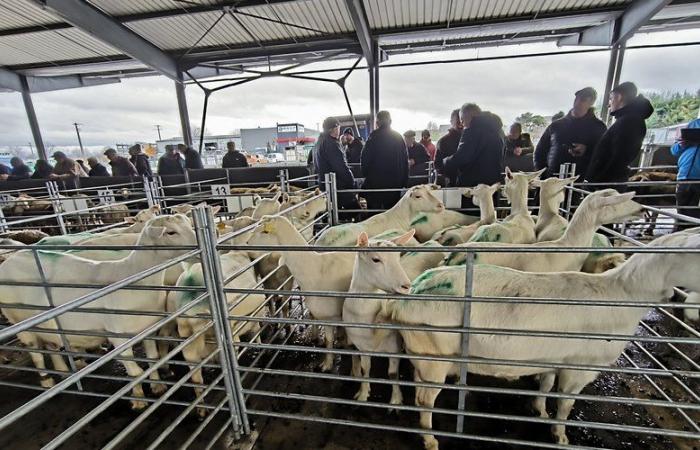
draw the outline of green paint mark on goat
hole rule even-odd
[[[412,293],[416,295],[431,293],[448,294],[452,293],[453,283],[448,280],[447,281],[443,281],[433,285],[422,286],[415,289]]]
[[[201,292],[193,291],[182,291],[179,297],[179,302],[181,306],[192,301],[196,298],[201,295]],[[203,287],[203,284],[198,282],[192,273],[188,273],[182,280],[181,286],[186,287]]]
[[[411,285],[416,286],[422,282],[428,280],[434,276],[434,272],[432,270],[428,270],[419,275],[413,282]]]
[[[410,226],[427,223],[429,219],[427,215],[425,214],[419,214],[418,216],[414,218],[410,224]]]

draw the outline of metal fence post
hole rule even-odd
[[[280,189],[282,193],[288,193],[286,172],[285,169],[280,169],[279,172],[280,185]]]
[[[63,215],[64,213],[58,190],[58,184],[54,181],[48,181],[46,185],[49,197],[53,205],[59,227],[63,235],[67,234],[66,226],[65,225]]]
[[[330,179],[331,187],[333,210],[333,224],[338,226],[339,222],[339,215],[338,211],[339,209],[337,187],[336,173],[330,172]]]
[[[155,205],[155,202],[153,197],[152,184],[151,186],[152,182],[147,176],[144,176],[143,179],[144,192],[146,197],[149,208]]]
[[[428,161],[428,184],[435,184],[437,181],[437,174],[434,161]]]
[[[331,173],[326,173],[324,177],[325,190],[326,196],[326,201],[328,216],[328,220],[331,226],[338,225],[334,220],[335,215],[334,210],[335,206],[333,202],[332,190]]]
[[[0,232],[4,232],[8,231],[8,228],[6,224],[7,222],[3,211],[1,207],[0,210]]]
[[[220,353],[221,366],[228,402],[232,417],[233,432],[237,439],[242,434],[249,434],[250,430],[238,367],[237,355],[234,347],[231,326],[228,317],[228,305],[223,283],[224,279],[216,246],[217,239],[215,221],[211,207],[207,206],[193,209],[193,215],[198,242],[201,252],[202,269],[205,285],[208,295],[217,343]]]
[[[465,290],[463,314],[463,327],[461,343],[461,357],[466,358],[469,354],[469,333],[467,330],[470,326],[471,305],[473,292],[473,278],[474,256],[474,252],[466,252],[465,281]],[[458,407],[460,414],[458,415],[456,429],[457,433],[462,433],[464,428],[464,415],[460,413],[465,411],[466,391],[463,389],[458,392]],[[467,365],[464,361],[460,367],[460,374],[459,385],[466,388],[467,376]]]
[[[573,204],[573,199],[574,193],[573,189],[568,189],[566,203],[566,217],[569,221],[572,215],[571,211]],[[568,172],[567,172],[566,176],[571,177],[575,176],[576,172],[576,163],[567,163]]]

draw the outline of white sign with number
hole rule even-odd
[[[240,211],[236,198],[231,196],[230,190],[230,186],[226,184],[219,185],[211,185],[212,195],[218,200],[224,197],[226,205],[228,212],[233,213]]]
[[[99,199],[100,204],[106,205],[108,204],[112,204],[116,203],[114,192],[110,189],[102,189],[97,191]]]
[[[446,208],[451,209],[456,209],[461,208],[462,193],[460,189],[445,189],[441,190],[435,191],[435,195],[442,200]]]

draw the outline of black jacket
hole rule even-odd
[[[337,189],[355,189],[355,183],[354,177],[346,162],[345,155],[338,139],[326,132],[320,134],[313,150],[313,162],[315,169],[321,188],[325,190],[325,175],[328,173],[335,173]],[[348,193],[338,193],[338,200],[341,205],[350,205],[356,194]]]
[[[626,106],[610,114],[616,118],[614,123],[603,135],[594,152],[586,174],[586,179],[591,182],[619,182],[628,180],[629,172],[629,166],[640,153],[643,139],[646,133],[646,127],[645,120],[653,114],[654,109],[650,102],[644,97],[639,95]]]
[[[362,188],[369,189],[398,188],[406,187],[408,180],[408,154],[403,137],[388,126],[384,126],[373,131],[369,137],[362,152],[361,159],[362,171],[365,178]]]
[[[166,155],[160,156],[157,167],[157,171],[158,175],[180,175],[184,174],[184,161],[177,153],[174,157],[170,157]]]
[[[148,156],[142,153],[131,156],[130,161],[135,167],[139,175],[144,176],[153,176],[152,170],[150,166]]]
[[[576,174],[585,174],[591,160],[595,148],[606,129],[605,124],[595,116],[592,108],[585,116],[578,118],[574,117],[570,112],[563,118],[555,121],[548,126],[537,145],[534,156],[535,170],[548,168],[542,178],[554,176],[559,173],[561,164],[568,163],[576,163]],[[568,152],[574,143],[586,145],[586,152],[581,156],[573,156]]]
[[[357,138],[355,138],[352,143],[346,146],[346,157],[348,163],[359,164],[361,161],[361,155],[363,148],[363,144],[361,140]]]
[[[436,153],[434,162],[437,172],[443,175],[445,174],[444,163],[443,164],[444,159],[454,154],[458,147],[461,136],[461,133],[458,129],[450,128],[447,134],[441,137],[438,141],[436,147]],[[454,183],[447,177],[450,186]]]
[[[40,165],[39,162],[44,160],[39,160],[35,165],[35,169],[31,177],[33,179],[41,179],[48,178],[53,171],[53,166],[47,162],[43,163],[46,165]]]
[[[245,156],[240,152],[236,150],[232,152],[228,151],[224,156],[222,162],[222,167],[227,168],[248,167],[249,165]]]
[[[473,118],[469,128],[463,130],[457,150],[453,156],[443,159],[446,174],[451,177],[456,177],[458,186],[475,186],[480,183],[491,184],[502,181],[504,142],[505,137],[502,128],[502,123],[496,114],[485,113]]]
[[[21,164],[20,166],[12,168],[8,179],[11,180],[15,180],[28,179],[30,176],[30,171],[29,167],[25,164]]]
[[[531,138],[529,133],[521,133],[518,139],[512,139],[507,136],[505,140],[505,154],[509,156],[516,156],[514,152],[515,148],[520,147],[522,151],[520,156],[524,156],[528,154],[533,152],[534,148]]]
[[[203,165],[202,161],[201,156],[197,151],[191,148],[188,148],[183,155],[185,160],[185,168],[190,169],[203,169]]]
[[[124,157],[118,156],[116,160],[109,163],[112,168],[112,176],[138,176],[138,172],[132,163]]]
[[[413,146],[408,149],[408,158],[413,160],[416,165],[427,162],[431,159],[426,149],[423,145],[416,141]]]
[[[100,163],[97,164],[97,165],[93,167],[89,170],[88,175],[90,177],[105,177],[109,176],[109,174],[106,167]]]

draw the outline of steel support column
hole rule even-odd
[[[377,113],[379,109],[379,68],[378,63],[369,67],[368,71],[369,75],[369,84],[370,106],[371,126],[373,130],[376,123],[376,119]]]
[[[606,80],[605,88],[601,110],[601,117],[603,121],[607,123],[609,121],[608,106],[609,101],[612,88],[619,83],[622,67],[625,49],[625,43],[614,45],[611,49],[609,64]]]
[[[48,160],[37,118],[26,78],[21,77],[22,90],[21,93],[32,135],[34,143],[37,149],[40,159]]]
[[[184,83],[182,81],[182,74],[179,74],[180,81],[175,81],[175,87],[179,114],[181,125],[183,142],[188,146],[192,146],[192,136],[190,126],[190,122],[188,109]]]

